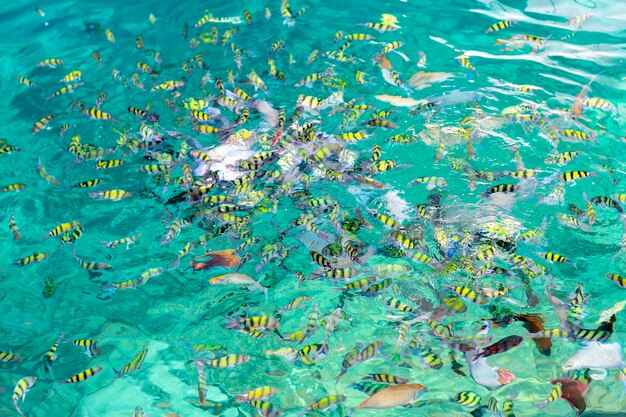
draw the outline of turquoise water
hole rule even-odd
[[[290,19],[282,15],[280,2],[155,2],[127,3],[19,2],[0,5],[2,29],[0,188],[25,183],[25,189],[0,192],[2,305],[0,350],[20,358],[0,362],[1,413],[16,415],[12,394],[21,377],[38,378],[19,407],[28,416],[129,416],[142,410],[147,416],[254,415],[260,411],[233,397],[263,385],[278,391],[267,400],[273,408],[260,413],[298,415],[314,401],[329,395],[345,396],[345,402],[310,415],[380,415],[380,410],[356,407],[369,396],[354,387],[369,374],[389,374],[426,387],[413,407],[389,407],[387,415],[506,416],[503,405],[509,401],[516,416],[567,416],[577,414],[563,398],[547,402],[555,379],[584,381],[585,415],[626,415],[623,361],[586,365],[578,374],[562,366],[592,339],[580,329],[607,329],[612,307],[616,321],[598,346],[622,353],[625,290],[605,275],[624,274],[623,177],[626,11],[618,2],[604,1],[418,2],[341,2],[292,2]],[[476,353],[508,336],[522,336],[521,344],[488,357],[483,372],[509,371],[487,384],[470,366]],[[524,323],[539,317],[545,329],[560,329],[567,337],[553,337],[550,351],[539,351]],[[376,341],[383,343],[373,356],[353,365],[336,381],[346,354]],[[206,252],[235,249],[231,264],[198,270]],[[211,284],[208,279],[237,272],[253,282]],[[74,69],[82,72],[74,91],[54,96]],[[242,355],[234,368],[212,368],[213,360],[228,354]],[[103,366],[102,371],[80,383],[58,384],[87,369]],[[239,164],[246,160],[259,168],[256,177],[242,186],[232,181],[251,171]],[[203,202],[197,180],[213,186],[205,196],[227,196],[223,203]],[[271,317],[268,328],[246,328],[245,317]],[[146,349],[145,361],[122,377],[115,374]],[[396,17],[384,33],[361,24],[380,23],[383,13]],[[317,108],[297,109],[301,93],[321,100]],[[239,18],[239,23],[210,22],[194,27],[206,15]],[[96,198],[109,189],[131,193],[120,201]],[[96,340],[98,348],[88,356],[75,340]],[[110,264],[110,268],[89,271],[77,260]],[[37,252],[47,259],[21,266],[14,263]],[[462,405],[455,399],[469,390],[481,400]],[[102,91],[100,109],[115,120],[91,119]],[[63,223],[71,223],[66,237],[46,235]],[[221,79],[235,111],[226,106],[215,80]],[[309,336],[299,344],[288,336],[309,326]],[[109,248],[104,243],[132,236],[136,242]],[[121,160],[121,166],[96,170],[99,161]],[[488,27],[507,19],[514,24],[487,34]],[[56,116],[34,134],[32,125],[51,114]],[[487,191],[499,184],[514,185],[513,193]],[[247,75],[254,70],[267,88],[257,88]],[[403,44],[386,54],[389,64],[379,54],[390,42]],[[574,171],[590,177],[566,181],[559,176]],[[192,110],[208,113],[209,122],[195,122]],[[7,226],[12,215],[22,237],[18,240]],[[560,164],[554,153],[581,152]],[[36,65],[47,58],[64,62],[54,68]],[[342,140],[344,132],[360,132],[363,140]],[[295,87],[300,80],[318,72],[321,79]],[[284,309],[294,298],[308,296],[296,309]],[[214,126],[218,133],[198,134],[198,125]],[[153,88],[169,81],[183,82],[176,89]],[[432,323],[451,326],[451,334],[434,331]],[[396,165],[385,173],[375,169],[383,160]],[[43,356],[59,341],[52,365]],[[612,198],[614,208],[598,204],[597,196]],[[99,179],[95,187],[77,188],[75,183]],[[346,289],[347,283],[364,279],[363,289]],[[192,150],[201,150],[212,159],[207,166]],[[364,34],[373,39],[346,41],[349,34]],[[235,86],[253,97],[249,101],[234,94]],[[374,127],[376,111],[391,111]],[[129,105],[147,112],[146,116],[131,114]],[[285,78],[271,73],[268,57]],[[389,226],[374,217],[376,213],[390,217]],[[516,34],[539,37],[524,44]],[[198,388],[199,368],[208,388]],[[183,178],[186,169],[193,170],[193,182]],[[152,74],[139,69],[138,62],[153,68]],[[438,177],[427,184],[414,181],[424,177]],[[317,345],[326,354],[305,353]],[[251,12],[252,24],[245,23],[244,10]],[[405,144],[391,139],[406,133]],[[182,227],[168,238],[173,223]],[[394,297],[407,308],[393,308]],[[475,69],[460,63],[463,54]],[[451,352],[461,368],[454,372]],[[285,46],[270,52],[279,39]],[[43,178],[39,166],[55,179]],[[17,82],[25,76],[34,86]],[[375,162],[374,145],[382,154]],[[211,27],[219,33],[214,45]]]

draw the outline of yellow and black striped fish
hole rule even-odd
[[[35,253],[33,254],[28,256],[20,259],[15,262],[14,265],[19,266],[25,266],[32,263],[40,262],[44,260],[48,257],[48,254],[44,253]]]
[[[78,339],[71,342],[75,345],[84,348],[85,352],[88,356],[93,357],[97,355],[102,354],[102,351],[98,348],[96,340],[88,339]]]
[[[119,371],[115,371],[115,377],[119,377],[123,376],[140,369],[144,361],[148,351],[147,349],[144,349],[134,358],[128,363],[122,367]]]
[[[620,274],[614,273],[609,273],[605,275],[607,276],[606,277],[618,285],[618,286],[622,288],[626,288],[626,277],[621,276]]]
[[[462,405],[466,407],[470,407],[472,408],[476,407],[480,405],[481,397],[477,394],[471,391],[463,391],[458,393],[455,400],[457,403]]]
[[[511,25],[515,23],[514,21],[508,20],[503,20],[505,21],[500,21],[492,25],[484,31],[486,32],[484,33],[489,33],[499,31],[511,26]]]
[[[268,398],[278,392],[278,390],[269,386],[265,386],[256,388],[235,396],[235,400],[239,402],[247,402],[256,400],[260,400]]]
[[[113,119],[110,113],[104,112],[97,108],[88,108],[83,112],[87,115],[92,119],[99,120],[113,120]]]
[[[65,380],[60,382],[60,386],[61,385],[80,382],[84,381],[93,377],[99,373],[104,369],[104,366],[95,366],[82,371],[77,374],[72,376]]]
[[[44,362],[44,366],[45,372],[49,372],[51,368],[53,363],[57,358],[56,352],[61,341],[62,337],[61,335],[57,340],[55,344],[45,353],[43,358]]]
[[[206,362],[206,366],[213,368],[221,368],[219,369],[227,368],[231,368],[244,363],[248,362],[251,358],[247,355],[241,354],[229,354]]]
[[[37,66],[45,66],[53,68],[59,66],[63,65],[63,60],[59,59],[45,59],[38,63]]]
[[[54,114],[51,114],[49,115],[44,117],[39,120],[35,123],[33,127],[32,132],[33,135],[40,131],[42,129],[47,126],[50,121],[58,115]]]
[[[9,229],[13,235],[15,241],[16,240],[20,240],[22,236],[19,230],[19,228],[15,220],[15,213],[12,213],[9,220],[8,225]]]
[[[408,379],[389,374],[383,373],[375,373],[373,374],[369,374],[362,379],[367,380],[372,380],[378,382],[395,385],[400,384],[406,384],[410,381]]]
[[[517,185],[511,184],[500,184],[493,186],[488,189],[481,196],[486,197],[496,193],[515,193],[518,189]]]
[[[85,84],[83,83],[76,83],[74,84],[69,84],[61,88],[48,97],[48,99],[62,95],[73,91],[77,88]]]
[[[342,395],[330,395],[317,400],[312,403],[308,405],[305,411],[316,411],[325,409],[331,406],[342,402],[348,399],[347,397]]]
[[[22,360],[18,355],[8,352],[0,351],[0,362],[21,362]]]
[[[278,407],[266,401],[260,400],[253,400],[249,402],[251,406],[258,410],[258,411],[262,417],[279,417],[284,414]]]
[[[100,192],[95,192],[89,193],[89,197],[95,199],[99,199],[117,201],[121,200],[121,199],[130,197],[133,195],[129,192],[124,190],[115,189],[117,190],[108,190]]]
[[[590,176],[596,175],[598,174],[587,171],[570,171],[560,174],[559,176],[563,181],[567,182],[575,180],[582,178],[586,178]]]
[[[274,53],[276,52],[285,46],[285,41],[283,40],[279,40],[275,42],[271,45],[270,53]]]
[[[325,268],[329,268],[329,269],[333,268],[333,265],[330,260],[329,260],[319,253],[314,251],[310,251],[310,254],[313,260],[319,265]]]

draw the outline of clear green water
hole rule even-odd
[[[22,362],[0,363],[1,414],[15,415],[11,394],[20,377],[38,377],[21,408],[28,416],[130,416],[139,405],[148,416],[255,415],[253,407],[232,403],[232,396],[265,384],[279,391],[268,400],[287,415],[295,415],[315,400],[330,394],[346,395],[344,406],[318,413],[346,415],[367,396],[351,386],[367,374],[381,372],[400,376],[428,387],[421,400],[446,399],[464,390],[478,393],[486,406],[490,397],[513,402],[515,416],[575,415],[561,398],[539,411],[537,407],[551,392],[550,380],[566,376],[560,366],[585,342],[554,338],[550,356],[541,355],[520,322],[489,330],[494,342],[511,334],[525,337],[520,346],[487,359],[490,365],[513,371],[516,380],[492,391],[472,380],[462,352],[454,353],[467,377],[450,370],[450,342],[433,336],[425,318],[452,324],[455,336],[476,335],[493,312],[539,313],[547,329],[563,327],[543,288],[553,284],[552,295],[567,303],[579,283],[586,294],[580,327],[595,329],[600,314],[625,298],[626,291],[605,277],[606,273],[623,273],[622,226],[617,210],[595,206],[597,221],[589,228],[586,214],[577,217],[582,227],[570,229],[557,221],[571,203],[585,209],[584,192],[589,198],[623,193],[624,122],[626,10],[615,1],[416,2],[292,2],[293,14],[306,5],[309,9],[295,20],[281,17],[280,2],[118,2],[13,2],[0,5],[0,51],[1,137],[20,150],[0,155],[1,187],[23,182],[28,188],[0,193],[2,236],[0,351],[18,354]],[[307,174],[284,180],[254,179],[249,189],[266,190],[268,213],[248,208],[247,227],[231,230],[193,249],[175,266],[180,248],[226,222],[209,213],[201,223],[200,207],[186,200],[166,205],[167,200],[186,191],[178,181],[184,161],[197,168],[194,158],[176,158],[182,142],[209,150],[225,135],[197,135],[184,102],[190,98],[215,100],[220,95],[213,81],[218,77],[228,84],[228,71],[235,73],[235,85],[277,109],[285,108],[288,126],[300,93],[323,98],[342,90],[344,100],[395,111],[388,117],[397,128],[364,127],[374,110],[365,110],[357,121],[341,122],[348,110],[341,103],[300,117],[298,124],[316,120],[317,142],[306,144],[290,140],[291,129],[272,144],[277,127],[268,125],[254,108],[242,128],[253,132],[251,152],[274,150],[280,155],[299,147],[308,155],[331,142],[356,153],[366,176],[372,147],[380,144],[383,159],[394,160],[398,168],[373,175],[386,189],[369,188],[355,181],[355,165],[334,154],[318,162],[302,163],[295,169]],[[410,273],[392,276],[393,284],[374,296],[341,292],[345,282],[328,278],[312,279],[320,269],[311,259],[310,250],[321,251],[319,237],[330,243],[348,239],[363,241],[362,266],[342,253],[332,265],[357,268],[367,278],[374,265],[401,263],[411,265]],[[301,345],[279,338],[307,325],[307,316],[316,311],[325,318],[339,306],[345,315],[328,339],[328,354],[309,365],[266,355],[266,351],[324,342],[326,330],[321,326]],[[259,239],[237,252],[243,259],[240,270],[268,288],[267,295],[234,285],[209,285],[209,278],[235,271],[224,266],[195,272],[188,268],[192,259],[206,252],[239,247],[246,231]],[[469,271],[445,269],[466,259],[477,270],[486,262],[476,258],[482,247],[495,242],[477,234],[487,222],[517,222],[522,232],[542,227],[544,236],[526,243],[516,234],[498,248],[493,262],[510,273],[478,276]],[[393,231],[367,214],[366,208],[392,216],[413,234],[417,250],[435,258],[429,265],[385,256]],[[603,381],[592,381],[585,395],[588,412],[626,413],[624,388],[612,367]],[[127,112],[128,105],[158,113],[165,142],[145,149],[116,148],[121,133],[136,140],[143,120]],[[208,407],[198,407],[196,359],[229,353],[247,354],[250,361],[230,369],[205,369]],[[330,197],[338,203],[338,213],[315,212],[318,239],[294,223],[309,200],[287,195],[306,187],[312,197]],[[479,291],[501,285],[511,292],[481,305],[464,299],[465,313],[443,308],[441,300],[455,295],[447,286],[464,285]],[[279,318],[278,330],[257,338],[223,327],[228,318],[266,314]],[[208,11],[219,17],[239,16],[243,21],[225,46],[191,41],[216,26],[220,39],[232,23],[208,23],[197,29],[192,26]],[[121,167],[96,171],[96,160],[80,160],[68,150],[71,139],[79,134],[82,142],[110,151],[102,159],[123,159]],[[382,411],[387,415],[463,416],[475,409],[447,401],[415,409],[398,407]],[[431,190],[441,198],[439,219],[419,220],[415,204],[433,205],[426,184],[407,184],[419,176],[442,176],[448,185]],[[365,344],[381,339],[382,351],[370,360],[354,366],[336,383],[344,356],[357,342]],[[408,62],[393,51],[387,56],[403,82],[400,86],[387,83],[373,58],[389,42],[400,41]],[[170,181],[139,171],[154,151],[174,154]],[[593,177],[565,183],[564,199],[553,204],[540,203],[562,182],[556,175],[573,169],[594,172]],[[538,51],[526,46],[505,52],[493,42],[524,33],[548,39]],[[344,63],[323,54],[338,49],[346,40],[333,41],[336,32],[372,34],[374,41],[353,41],[344,53],[354,60]],[[85,232],[74,244],[63,244],[60,237],[40,238],[60,223],[79,221]],[[101,287],[135,278],[151,267],[166,270],[138,288],[108,294]],[[429,100],[435,109],[417,112],[376,100],[382,94]],[[92,108],[100,91],[107,93],[101,108],[119,121],[92,120],[69,104],[75,99]],[[495,172],[514,171],[522,166],[540,171],[532,180],[502,176],[496,181],[470,178],[476,170]],[[592,80],[582,99],[603,98],[615,108],[607,110],[584,107],[577,119],[570,116],[580,90]],[[509,259],[513,251],[549,268],[524,284],[524,272]],[[421,89],[407,85],[410,76],[418,71],[450,73],[448,78]],[[317,80],[312,86],[293,86],[307,75],[329,69],[346,88],[331,87]],[[440,356],[445,366],[432,370],[408,344],[414,338]],[[82,70],[82,85],[74,92],[46,99],[65,84],[58,81],[72,70]],[[372,226],[348,235],[340,225],[357,207]],[[358,24],[379,21],[382,13],[394,14],[401,28],[383,34]],[[262,265],[263,245],[276,242],[284,229],[284,254]],[[114,373],[145,348],[149,353],[140,369],[117,379]],[[209,195],[230,195],[240,204],[250,197],[222,179]],[[575,161],[562,166],[543,162],[554,150],[583,152]],[[62,381],[91,366],[104,366],[103,372],[81,383],[58,385]],[[89,192],[126,189],[133,197],[117,201],[90,199]],[[520,113],[536,117],[522,122],[502,115],[503,109],[526,102],[534,107]],[[73,250],[82,260],[111,263],[113,269],[90,274],[72,257]],[[160,244],[173,218],[191,222],[169,244]],[[92,358],[70,342],[77,339],[96,339],[102,353]],[[518,184],[519,190],[511,195],[481,196],[490,187],[499,183]],[[369,134],[366,140],[348,143],[328,136],[361,129]],[[223,346],[219,352],[197,356],[183,341]],[[598,135],[596,140],[575,142],[557,131],[572,129]],[[448,240],[470,236],[455,252],[434,238],[441,228]],[[43,356],[63,334],[51,372],[44,371]],[[135,245],[106,248],[101,243],[141,233]],[[439,135],[442,127],[471,129],[473,156],[463,134]],[[49,255],[45,261],[20,267],[14,261],[39,251]],[[393,296],[416,308],[414,313],[400,313],[385,304]],[[184,72],[180,64],[200,52],[206,67]],[[150,91],[153,86],[168,80],[185,80],[179,91]],[[276,310],[301,295],[312,297],[298,309],[277,314]],[[622,342],[626,333],[621,312],[608,342]],[[268,92],[256,91],[245,75],[254,69],[265,82]],[[420,134],[412,144],[390,143],[387,138],[404,132]],[[567,18],[592,13],[572,38]],[[404,346],[398,345],[398,321],[413,322]],[[222,118],[212,124],[226,129],[238,116],[221,107]],[[506,18],[517,22],[500,32],[484,34],[486,28]],[[16,241],[6,226],[13,212],[23,238]],[[42,294],[46,277],[54,277],[59,288],[48,298]],[[569,263],[551,263],[538,253],[553,252],[569,258]],[[38,159],[60,185],[50,184],[37,173]],[[33,124],[48,114],[59,115],[34,135]],[[102,182],[92,189],[71,188],[74,183],[96,178]],[[267,57],[272,56],[285,81],[270,75]],[[63,59],[62,67],[36,67],[47,58]],[[464,69],[456,58],[464,52],[477,70]],[[329,167],[344,173],[338,182],[323,176]],[[139,61],[159,70],[151,76],[136,69]],[[238,69],[230,42],[243,51]],[[18,85],[17,76],[28,77],[37,87]],[[281,38],[286,46],[270,55],[271,45]],[[355,415],[380,415],[380,410],[354,410]],[[416,67],[421,51],[427,55],[426,68]],[[84,21],[99,24],[101,29],[88,33]],[[365,72],[365,84],[355,82],[356,70]],[[244,8],[252,13],[252,25],[243,22]],[[105,38],[107,27],[116,35],[114,45]],[[134,45],[139,34],[145,45],[141,52]],[[557,130],[556,148],[546,132]],[[306,62],[315,48],[320,52],[312,64]],[[90,54],[95,50],[103,57],[100,66]],[[529,93],[516,90],[519,85],[535,86]],[[134,72],[145,89],[132,85]],[[272,10],[269,21],[263,17],[264,6]],[[58,133],[64,122],[71,126],[62,136]],[[272,161],[262,171],[280,168]],[[118,70],[121,78],[115,81],[110,69]],[[237,98],[241,109],[251,105]],[[296,271],[308,277],[301,284]]]

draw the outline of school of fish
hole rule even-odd
[[[38,268],[29,289],[46,303],[72,290],[83,294],[67,303],[89,302],[119,310],[126,326],[141,326],[155,310],[129,309],[135,300],[187,298],[187,306],[160,319],[175,322],[183,334],[166,340],[146,327],[121,350],[109,339],[116,331],[103,331],[85,318],[79,335],[72,330],[81,310],[30,345],[12,345],[9,328],[0,345],[4,401],[21,415],[49,415],[40,407],[88,384],[113,390],[124,378],[141,388],[168,348],[168,361],[178,360],[177,384],[197,393],[183,398],[187,408],[221,414],[235,409],[241,415],[380,415],[366,409],[389,409],[386,414],[506,417],[536,415],[564,400],[577,416],[587,411],[589,387],[618,385],[626,408],[626,369],[618,333],[624,334],[624,302],[605,307],[604,292],[626,293],[626,223],[623,163],[616,152],[626,139],[610,121],[619,116],[619,103],[594,94],[594,84],[601,73],[582,78],[564,94],[488,76],[490,68],[480,55],[451,47],[447,66],[436,68],[426,48],[416,54],[410,19],[388,12],[357,24],[337,22],[340,30],[304,55],[296,52],[291,32],[310,25],[317,11],[300,0],[249,4],[250,10],[229,3],[229,13],[199,12],[195,21],[179,22],[180,33],[158,33],[159,16],[149,15],[146,33],[130,35],[115,22],[83,22],[93,52],[89,55],[42,56],[29,73],[14,74],[23,95],[36,104],[30,132],[0,140],[0,162],[7,167],[26,154],[32,155],[34,176],[5,171],[0,188],[5,226],[3,237],[19,255],[2,265],[3,276]],[[467,35],[494,40],[493,53],[538,55],[563,33],[568,41],[594,16],[552,17],[559,32],[530,34],[530,24],[505,18]],[[74,206],[65,216],[39,219],[47,228],[33,227],[19,207],[45,199]],[[125,413],[130,416],[184,416],[187,410],[155,395],[154,403],[137,403]],[[614,262],[593,266],[605,272],[583,281],[585,251],[609,251]],[[255,39],[255,31],[267,24],[276,27],[274,39]],[[481,149],[502,145],[499,161],[483,159]],[[176,51],[161,49],[156,41],[161,37],[176,41]],[[61,263],[67,274],[52,276],[45,265]],[[410,163],[415,154],[428,155],[429,164]],[[43,146],[54,149],[54,159],[37,154]],[[571,236],[571,244],[554,244],[558,234]],[[594,157],[597,148],[615,149],[601,158]],[[540,219],[527,208],[542,207]],[[529,372],[542,367],[542,378]],[[47,15],[41,8],[32,19]]]

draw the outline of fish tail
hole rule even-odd
[[[106,285],[100,288],[101,293],[96,297],[104,300],[108,299],[112,297],[116,290],[116,288],[111,285]]]
[[[335,382],[338,383],[339,379],[345,374],[347,370],[345,370],[345,369],[341,371],[335,379]]]

